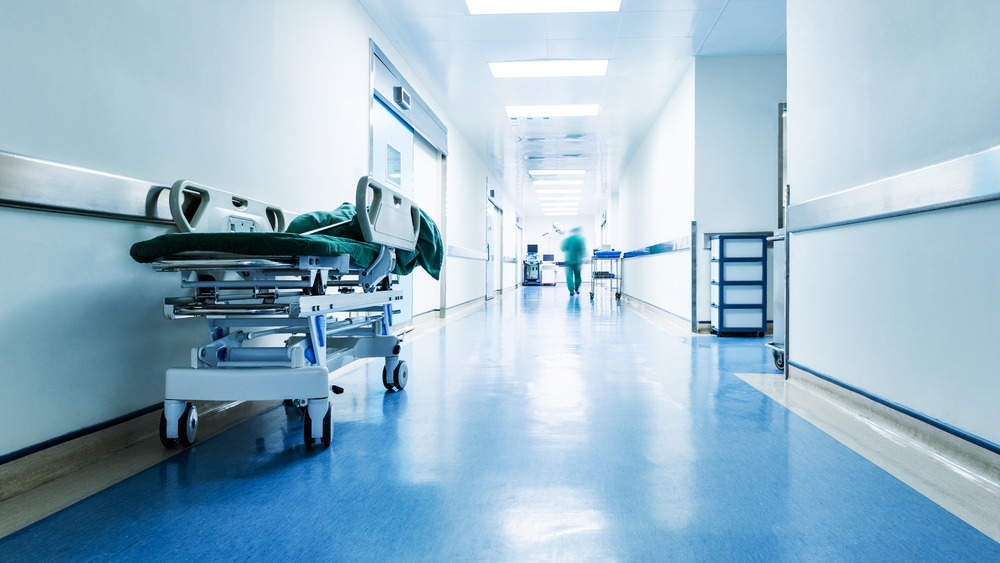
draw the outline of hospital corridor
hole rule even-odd
[[[1000,224],[1000,41],[1000,4],[992,0],[420,0],[0,1],[0,291],[0,561],[391,561],[462,562],[857,561],[1000,562],[1000,351],[995,325],[1000,312],[996,225]]]

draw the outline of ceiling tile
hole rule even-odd
[[[732,0],[726,7],[715,27],[721,29],[779,27],[783,28],[785,24],[785,2],[781,0]]]
[[[391,11],[397,16],[469,16],[468,9],[464,0],[421,0],[418,2],[392,2]]]
[[[674,59],[678,57],[691,56],[693,51],[691,38],[635,38],[633,39],[620,39],[615,49],[614,60],[631,59],[640,62],[647,60],[653,60]],[[613,60],[612,65],[616,63]]]
[[[530,41],[479,41],[480,51],[485,61],[511,61],[544,59],[548,57],[546,41],[542,40],[534,40]]]
[[[404,29],[409,41],[414,42],[439,41],[445,40],[450,41],[468,41],[477,39],[468,17],[440,16],[442,17],[408,17],[396,18],[397,24]]]
[[[556,59],[610,59],[614,56],[616,40],[612,39],[590,39],[584,40],[562,39],[556,40],[550,39],[546,42],[547,48],[547,58]]]
[[[764,54],[766,49],[772,44],[775,36],[775,30],[749,29],[731,29],[721,30],[717,29],[707,38],[698,54],[700,56],[736,56]]]
[[[447,62],[481,62],[483,59],[479,49],[479,44],[475,41],[425,41],[423,42],[411,42],[411,49],[422,59],[426,59]]]
[[[519,41],[544,40],[546,36],[545,16],[540,14],[520,14],[516,15],[482,15],[472,16],[468,18],[474,30],[475,38],[481,41]]]
[[[775,38],[767,51],[772,54],[785,54],[787,51],[787,33],[783,28],[780,33]]]
[[[695,11],[660,11],[658,12],[635,12],[623,13],[620,34],[620,38],[680,37],[690,37],[699,12]]]
[[[547,39],[599,39],[614,38],[618,35],[620,14],[616,13],[577,13],[573,14],[550,14],[545,16]]]

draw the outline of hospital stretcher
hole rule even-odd
[[[367,177],[362,177],[356,189],[356,216],[303,233],[276,232],[284,228],[284,214],[278,208],[185,181],[175,182],[170,191],[171,212],[180,232],[133,244],[132,257],[141,262],[151,262],[155,272],[180,272],[181,286],[192,291],[190,295],[164,299],[164,315],[171,319],[202,317],[206,321],[211,341],[191,351],[190,366],[166,370],[165,397],[159,433],[164,446],[189,445],[195,440],[199,419],[194,400],[281,400],[304,409],[303,435],[307,446],[330,444],[333,428],[330,394],[343,391],[329,382],[330,373],[361,358],[384,358],[383,383],[387,391],[401,391],[407,384],[408,367],[399,357],[402,335],[392,334],[393,310],[404,296],[393,286],[391,273],[400,273],[397,257],[415,249],[423,221],[430,221],[411,200]],[[353,226],[364,235],[360,241],[323,233],[340,232]],[[432,233],[441,238],[431,220]]]

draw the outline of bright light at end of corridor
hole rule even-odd
[[[540,169],[529,169],[528,174],[533,177],[535,176],[550,175],[586,175],[586,170],[566,169],[550,169],[546,170]]]
[[[565,104],[561,105],[534,105],[506,106],[506,112],[510,118],[533,117],[585,117],[598,115],[599,111],[599,104]]]
[[[581,185],[585,182],[582,180],[534,180],[532,185]]]

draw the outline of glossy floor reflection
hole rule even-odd
[[[302,444],[301,419],[276,408],[0,541],[0,560],[227,560],[301,558],[309,560],[438,561],[707,561],[1000,560],[999,545],[732,375],[774,371],[762,339],[675,336],[655,328],[630,309],[602,300],[566,296],[555,288],[532,287],[407,344],[403,353],[411,369],[406,391],[387,395],[382,386],[377,362],[337,380],[347,393],[334,397],[335,436],[331,448],[309,451]]]

